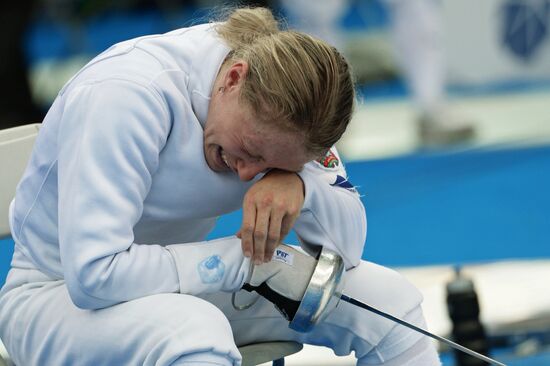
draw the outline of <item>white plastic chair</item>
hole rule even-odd
[[[25,168],[40,126],[40,124],[31,124],[0,130],[0,208],[0,238],[6,237],[10,235],[8,220],[8,211],[9,205],[15,194],[15,190]]]
[[[2,130],[0,130],[0,230],[0,239],[10,236],[10,232],[8,220],[9,205],[15,194],[15,190],[25,168],[40,126],[40,124],[30,124]],[[8,366],[13,365],[1,341],[0,342],[0,366]]]

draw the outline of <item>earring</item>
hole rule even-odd
[[[223,93],[225,91],[225,87],[223,86],[221,87],[220,87],[218,91],[220,92],[218,93]]]

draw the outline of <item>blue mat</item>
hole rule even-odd
[[[359,187],[368,215],[368,233],[363,258],[389,266],[408,266],[481,262],[514,258],[533,258],[550,257],[550,213],[550,147],[495,150],[478,150],[458,153],[418,154],[390,159],[350,163],[346,165],[352,183]],[[241,212],[237,212],[221,218],[209,238],[233,235],[240,226]],[[11,240],[1,240],[0,245],[0,284],[4,281],[8,269],[13,244]],[[291,235],[287,242],[297,243],[295,236]]]
[[[347,166],[351,181],[359,185],[367,211],[369,228],[364,257],[388,265],[413,265],[476,262],[512,258],[531,258],[550,257],[550,213],[550,147],[501,150],[481,150],[450,154],[429,154],[410,156],[393,159],[351,164]]]
[[[0,241],[0,284],[4,284],[7,273],[9,269],[10,264],[13,253],[13,248],[14,242],[10,239],[4,239]]]

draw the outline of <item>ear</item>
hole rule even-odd
[[[229,91],[234,88],[240,87],[240,86],[246,77],[248,72],[249,67],[247,62],[243,60],[237,60],[234,64],[229,67],[224,78],[224,84],[225,90]]]

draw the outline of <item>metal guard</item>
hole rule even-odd
[[[306,290],[296,313],[289,325],[290,328],[299,332],[308,332],[312,330],[314,326],[328,315],[339,303],[342,288],[344,283],[343,279],[343,275],[345,268],[342,258],[335,252],[327,248],[323,248],[319,255],[318,261],[309,284]]]

